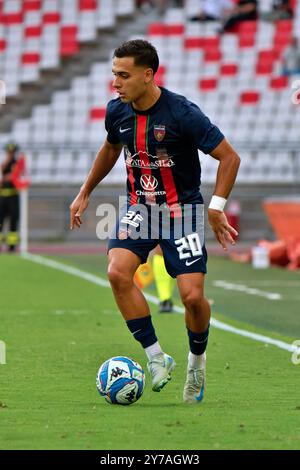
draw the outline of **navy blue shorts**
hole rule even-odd
[[[171,210],[165,206],[135,205],[129,207],[126,205],[121,209],[119,219],[113,232],[110,237],[108,247],[108,251],[113,248],[121,248],[129,250],[139,256],[142,264],[146,262],[150,252],[159,244],[162,250],[167,271],[173,278],[181,274],[201,272],[206,274],[207,254],[204,242],[204,204],[186,204],[183,206],[179,206],[175,209]]]

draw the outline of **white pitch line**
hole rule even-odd
[[[109,282],[99,277],[76,268],[41,256],[27,253],[20,256],[24,259],[70,274],[102,287],[110,288]],[[245,330],[239,329],[225,323],[211,318],[211,325],[218,329],[226,331],[264,343],[273,345],[281,349],[291,352],[295,352],[300,355],[300,348],[294,345],[262,335]],[[144,294],[147,300],[155,305],[159,305],[159,300],[157,297],[147,293]],[[178,313],[183,314],[184,310],[182,307],[174,306],[174,310]]]
[[[222,280],[218,280],[213,282],[214,286],[222,288],[226,290],[231,290],[245,293],[251,295],[257,296],[264,297],[270,300],[281,300],[282,298],[281,294],[272,292],[268,292],[260,289],[252,288],[242,284],[230,282]]]
[[[296,281],[290,280],[261,280],[259,279],[255,280],[251,280],[247,279],[247,284],[249,285],[253,285],[258,286],[256,285],[275,288],[276,287],[281,287],[279,288],[285,287],[289,287],[293,288],[294,287],[299,288],[300,286],[300,277],[299,280],[294,280]],[[230,282],[235,282],[235,280],[226,280]]]

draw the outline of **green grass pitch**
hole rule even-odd
[[[101,363],[109,357],[122,354],[133,357],[146,368],[146,358],[138,343],[133,340],[118,312],[109,288],[101,287],[69,274],[25,260],[17,256],[0,255],[0,339],[6,343],[6,364],[0,364],[0,449],[155,449],[159,450],[184,449],[300,449],[300,367],[291,363],[291,353],[272,346],[217,329],[212,327],[208,346],[207,389],[203,403],[195,406],[182,403],[182,391],[184,382],[188,344],[182,314],[158,315],[156,306],[152,305],[154,323],[163,348],[176,359],[177,365],[171,381],[161,393],[152,393],[148,373],[144,394],[136,404],[126,407],[109,405],[98,394],[95,384],[96,373]],[[276,269],[255,272],[250,266],[236,264],[224,259],[210,258],[206,293],[213,301],[213,316],[234,326],[264,334],[289,343],[300,338],[299,305],[299,274]],[[55,257],[60,261],[105,278],[105,256],[78,256]],[[214,283],[216,279],[227,280],[264,291],[277,292],[283,297],[275,302],[257,295],[217,288]],[[153,286],[149,292],[155,293]]]

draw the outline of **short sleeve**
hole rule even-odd
[[[119,136],[117,128],[113,124],[112,116],[112,112],[110,104],[109,103],[106,110],[105,123],[105,128],[107,132],[107,139],[109,143],[114,144],[119,144],[120,142]]]
[[[200,150],[204,153],[207,154],[214,150],[225,137],[218,127],[211,123],[209,119],[200,109],[196,104],[187,101],[183,106],[183,110],[181,118],[181,125],[185,139],[193,143]]]

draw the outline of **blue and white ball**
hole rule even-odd
[[[145,384],[145,374],[140,364],[125,356],[116,356],[118,357],[113,357],[104,362],[99,369],[96,379],[96,385],[100,395],[104,397],[107,402],[111,404],[129,405],[137,401],[141,396],[143,392]]]

